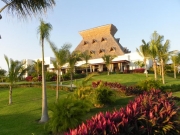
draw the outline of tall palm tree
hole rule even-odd
[[[79,60],[80,56],[78,53],[79,52],[71,52],[73,53],[69,54],[68,59],[68,61],[67,61],[69,65],[70,76],[71,80],[71,89],[72,91],[72,86],[73,82],[72,84],[74,69],[75,71],[75,65],[78,60]]]
[[[61,82],[61,72],[62,66],[66,63],[68,58],[69,50],[71,48],[71,44],[65,44],[59,49],[52,43],[50,43],[50,46],[55,56],[56,60],[56,61],[53,62],[53,64],[54,66],[57,71],[57,79],[56,94],[56,100],[58,100],[59,96],[59,82]]]
[[[108,76],[111,68],[111,64],[112,60],[116,57],[115,56],[109,55],[104,55],[102,58],[104,61],[108,71],[108,75],[107,73]]]
[[[86,72],[86,76],[88,74],[87,70],[88,66],[88,60],[92,57],[89,53],[87,49],[86,51],[85,51],[81,54],[81,58],[84,60],[85,60],[85,64]]]
[[[31,17],[32,15],[37,16],[37,14],[39,14],[46,13],[47,9],[52,8],[55,4],[55,0],[3,0],[1,1],[5,3],[5,5],[1,8],[0,9],[0,13],[5,9],[7,9],[7,13],[9,13],[13,15],[17,15],[19,19],[20,18],[21,20],[21,18],[25,18],[25,20],[28,16]]]
[[[161,67],[162,80],[163,84],[165,84],[164,75],[164,70],[165,60],[166,62],[169,56],[170,41],[168,40],[167,39],[163,46],[162,42],[164,38],[165,37],[161,36],[159,37],[161,38],[159,43],[157,47],[158,48],[157,55],[159,59]]]
[[[45,76],[44,61],[44,39],[45,41],[45,38],[48,43],[50,42],[49,38],[50,32],[52,29],[52,25],[50,23],[46,23],[42,20],[40,20],[40,26],[38,28],[38,33],[40,36],[40,42],[42,49],[42,115],[40,121],[41,122],[47,122],[49,118],[48,115],[47,102],[46,87]]]
[[[158,47],[161,42],[162,38],[155,30],[154,33],[152,35],[151,40],[149,44],[149,53],[151,58],[153,62],[153,66],[154,72],[155,80],[157,80],[157,65],[156,58],[157,60]]]
[[[180,61],[180,53],[176,54],[178,55],[171,55],[171,59],[173,64],[174,74],[174,78],[176,78],[176,67],[179,65]]]
[[[149,43],[146,43],[144,39],[143,38],[142,43],[143,43],[138,50],[136,47],[136,51],[140,54],[139,55],[143,57],[143,61],[145,66],[145,69],[146,77],[148,77],[147,66],[146,62],[148,58],[149,59],[150,58],[149,47]]]
[[[13,84],[17,81],[25,74],[28,69],[29,68],[25,68],[25,64],[26,64],[25,62],[15,61],[13,59],[9,59],[5,54],[4,57],[6,61],[8,68],[8,82],[10,83],[9,86],[10,87],[9,94],[9,105],[12,104],[12,88]]]

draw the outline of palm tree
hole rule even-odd
[[[153,62],[153,66],[154,72],[155,80],[157,80],[157,64],[156,59],[157,57],[158,47],[161,42],[162,37],[155,31],[154,32],[152,35],[151,40],[149,44],[149,53],[151,58]]]
[[[178,55],[171,55],[171,59],[173,63],[174,74],[174,78],[176,78],[176,68],[180,62],[180,53],[176,54]]]
[[[159,59],[161,67],[161,71],[162,79],[163,84],[165,84],[164,75],[164,66],[168,58],[169,54],[170,41],[168,40],[167,39],[163,46],[162,42],[164,38],[163,36],[160,36],[160,40],[158,41],[160,41],[158,45],[157,44],[158,52],[157,50],[157,55]]]
[[[57,71],[57,79],[56,94],[56,100],[58,100],[59,96],[59,82],[61,82],[61,71],[62,67],[67,61],[68,56],[70,47],[71,47],[71,44],[65,44],[59,49],[52,43],[50,43],[50,46],[55,56],[56,60],[57,61],[53,61],[53,64],[55,68]]]
[[[86,76],[88,74],[87,69],[88,65],[88,61],[91,57],[91,56],[88,51],[87,49],[86,51],[84,51],[81,55],[81,57],[84,61],[85,59],[85,64],[86,72]]]
[[[143,38],[142,43],[143,43],[140,47],[140,49],[135,48],[137,49],[136,50],[139,54],[139,55],[143,57],[143,61],[145,66],[145,69],[146,77],[148,77],[147,67],[146,63],[147,59],[151,58],[150,57],[149,52],[149,43],[146,43]]]
[[[32,15],[37,16],[37,14],[42,14],[44,12],[45,14],[48,8],[53,8],[53,7],[55,4],[55,0],[1,0],[5,3],[5,7],[4,5],[0,10],[0,13],[5,9],[7,8],[7,13],[11,13],[13,15],[17,15],[17,17],[21,19],[21,18],[25,18],[25,20],[28,16],[31,17]]]
[[[37,61],[33,61],[34,65],[33,63],[33,67],[37,74],[38,80],[39,78],[42,67],[42,62],[38,59]]]
[[[13,59],[9,59],[5,54],[4,57],[6,61],[8,68],[8,82],[10,83],[9,86],[10,87],[9,94],[9,105],[13,104],[12,103],[12,88],[13,84],[17,81],[25,74],[28,69],[29,68],[25,68],[25,64],[26,64],[25,62],[15,61]]]
[[[40,42],[42,49],[42,115],[40,121],[41,122],[47,122],[49,118],[48,115],[47,102],[46,87],[45,76],[44,61],[44,41],[46,38],[47,42],[50,42],[49,38],[50,32],[52,29],[52,25],[50,23],[46,23],[42,20],[40,20],[40,26],[38,28],[38,34],[40,34]]]
[[[71,89],[72,91],[72,86],[73,82],[72,84],[74,69],[75,71],[75,65],[78,60],[79,60],[80,56],[78,53],[79,52],[71,52],[73,53],[69,54],[68,59],[68,61],[67,61],[69,65],[70,76],[71,80]]]
[[[111,64],[112,60],[116,57],[114,56],[108,55],[104,55],[102,58],[104,61],[108,71],[108,76],[109,74],[109,72],[111,68]]]

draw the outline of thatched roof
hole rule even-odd
[[[115,38],[114,35],[117,31],[117,28],[112,24],[107,24],[109,25],[105,25],[101,26],[86,30],[82,31],[79,32],[83,39],[82,40],[78,46],[76,47],[75,51],[79,51],[83,52],[87,50],[88,50],[91,55],[92,55],[92,59],[97,58],[101,58],[104,54],[109,55],[114,55],[116,56],[123,55],[126,53],[130,53],[130,52],[127,48],[121,47],[123,46],[119,43],[120,39],[121,38]]]

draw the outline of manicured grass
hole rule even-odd
[[[124,85],[130,86],[131,85],[135,85],[138,83],[136,82],[142,81],[148,79],[154,79],[154,74],[148,74],[148,77],[144,76],[146,75],[142,73],[135,73],[131,74],[114,74],[108,75],[106,74],[94,76],[91,80],[91,81],[88,82],[88,84],[91,84],[92,81],[96,81],[100,80],[110,82],[118,82]],[[177,74],[177,79],[173,78],[173,73],[168,73],[170,74],[165,75],[165,82],[164,86],[165,85],[180,84],[180,74]],[[79,84],[82,79],[78,79],[80,80],[75,80],[75,82]],[[158,75],[158,80],[161,80],[161,76]],[[70,84],[70,82],[66,81],[65,84]]]
[[[41,88],[37,88],[30,87],[26,88],[14,88],[13,91],[13,103],[12,105],[8,105],[8,89],[1,89],[0,92],[0,134],[3,135],[33,135],[31,134],[38,135],[42,135],[47,134],[45,130],[44,131],[44,126],[43,124],[39,124],[38,121],[40,119],[41,115]],[[54,103],[55,99],[55,91],[51,90],[47,91],[48,100],[48,104]],[[62,98],[69,92],[66,92],[62,91],[61,94],[60,98]]]
[[[8,89],[0,89],[0,134],[4,135],[8,134],[9,135],[39,135],[46,135],[48,134],[47,130],[43,129],[45,128],[45,124],[39,124],[38,122],[41,116],[41,88],[27,87],[29,88],[14,88],[13,91],[13,103],[12,105],[8,105]],[[126,105],[133,97],[117,96],[117,100],[113,106],[106,106],[102,108],[95,108],[90,111],[85,117],[84,115],[84,121],[97,113],[101,111],[105,112],[106,111],[111,111],[115,109],[115,108],[119,109],[121,107]],[[47,90],[48,102],[48,106],[49,106],[55,102],[55,91],[53,90]],[[66,98],[67,94],[71,94],[73,92],[61,91],[60,94],[60,99]],[[51,115],[50,110],[49,113]]]
[[[14,88],[13,91],[13,103],[12,105],[8,105],[8,95],[9,89],[0,88],[0,135],[33,135],[46,135],[48,134],[46,130],[45,129],[46,126],[43,124],[39,124],[38,122],[41,116],[41,88],[27,87],[23,88]],[[101,80],[111,82],[119,82],[125,85],[134,85],[139,81],[146,79],[145,75],[143,74],[113,74],[109,75],[102,75],[94,76],[90,82],[89,81],[89,85],[93,81]],[[120,107],[125,106],[128,102],[134,98],[135,97],[128,97],[120,95],[116,96],[116,100],[115,104],[111,106],[111,105],[103,107],[104,108],[93,108],[84,118],[84,120],[89,118],[97,113],[101,111],[105,112],[106,111],[111,111],[115,109],[119,109]],[[169,75],[165,77],[166,83],[166,85],[176,84],[180,84],[180,79],[179,74],[177,79],[175,79],[171,76],[173,75]],[[48,105],[49,106],[53,103],[55,102],[55,90],[53,90],[47,89]],[[64,99],[67,95],[72,93],[73,92],[64,91],[60,91],[60,99]],[[154,79],[154,75],[153,74],[149,74],[149,79]],[[180,92],[172,93],[176,96],[180,96]],[[82,79],[75,81],[78,83]],[[48,83],[48,85],[55,83],[55,82],[51,83]],[[67,84],[70,82],[66,82],[63,84]],[[51,115],[50,110],[49,113]]]

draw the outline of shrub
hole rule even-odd
[[[119,83],[115,82],[114,83],[112,82],[103,82],[100,80],[101,81],[93,82],[92,81],[92,86],[93,88],[97,88],[100,84],[104,84],[103,85],[117,91],[125,94],[126,95],[137,95],[142,94],[144,90],[142,90],[138,87],[134,86],[130,86],[128,87]]]
[[[55,81],[56,75],[54,72],[46,72],[46,81]]]
[[[25,79],[26,81],[31,82],[33,78],[32,76],[27,76]]]
[[[93,91],[91,87],[87,86],[85,87],[81,87],[77,88],[74,92],[74,96],[79,99],[85,99],[93,93]]]
[[[160,89],[161,85],[161,81],[160,80],[156,80],[150,79],[149,80],[145,80],[138,82],[136,86],[140,89],[143,90],[148,91],[152,89]]]
[[[82,123],[80,126],[75,129],[71,129],[66,135],[96,135],[94,134],[101,135],[134,135],[132,134],[139,135],[176,135],[180,134],[179,118],[177,114],[179,110],[180,109],[176,106],[172,96],[172,93],[163,93],[158,90],[154,90],[150,92],[145,92],[145,93],[139,96],[133,101],[129,102],[129,103],[126,107],[118,109],[120,110],[118,111],[116,110],[111,113],[109,112],[103,113],[101,112],[92,117],[91,119],[86,121],[86,123]]]
[[[174,84],[170,85],[165,85],[161,86],[161,88],[160,89],[164,91],[171,92],[176,92],[180,90],[180,84]]]
[[[95,90],[95,100],[96,100],[98,104],[102,105],[106,104],[110,104],[114,102],[114,98],[115,94],[111,89],[102,85],[101,85],[96,89]]]
[[[137,68],[139,69],[134,69],[133,72],[136,73],[144,73],[145,69],[143,68]]]
[[[55,102],[54,104],[50,109],[52,112],[52,117],[49,122],[48,125],[49,128],[52,132],[57,134],[57,133],[66,131],[70,128],[73,128],[77,126],[82,122],[82,116],[84,115],[90,110],[89,107],[88,103],[84,100],[75,99],[75,98],[71,96],[68,97],[63,100],[59,100],[56,104]]]

